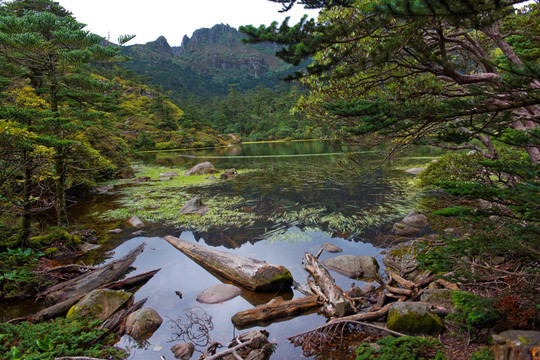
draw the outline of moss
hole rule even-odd
[[[38,246],[49,246],[53,244],[60,244],[64,246],[73,247],[82,243],[82,240],[78,236],[69,234],[66,230],[58,227],[52,227],[48,233],[44,235],[30,238],[32,243]]]
[[[427,312],[419,314],[409,310],[406,314],[400,313],[399,309],[391,309],[388,315],[387,323],[387,327],[392,330],[418,334],[429,333],[437,333],[441,331],[444,326],[442,321],[439,316]]]

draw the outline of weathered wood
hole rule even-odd
[[[285,267],[271,264],[266,262],[216,250],[211,248],[188,242],[172,236],[165,236],[164,239],[172,245],[205,268],[222,276],[242,286],[255,291],[264,292],[278,291],[290,288],[292,284],[292,275]]]
[[[329,322],[330,323],[342,321],[350,321],[348,320],[356,321],[364,321],[375,320],[387,315],[392,304],[391,303],[384,306],[380,309],[376,311],[366,312],[351,315],[334,319]]]
[[[317,299],[317,296],[307,296],[290,300],[284,300],[280,298],[274,299],[268,303],[248,310],[238,312],[232,316],[232,323],[238,328],[242,328],[259,322],[276,320],[282,318],[298,315],[317,308],[321,306]]]
[[[151,271],[130,277],[123,280],[117,281],[101,286],[100,288],[105,288],[113,290],[119,290],[123,289],[125,290],[129,289],[146,282],[152,278],[155,274],[162,269],[157,269],[152,271]]]
[[[27,318],[22,319],[34,322],[39,322],[54,318],[65,313],[75,304],[87,294],[79,294],[47,308],[46,308]],[[137,285],[147,281],[161,269],[156,270],[141,274],[119,281],[107,284],[100,287],[101,288],[107,288],[113,290],[126,289]]]
[[[131,304],[125,308],[119,310],[111,316],[104,322],[100,326],[100,328],[107,329],[107,332],[100,336],[103,337],[111,333],[115,333],[118,337],[119,336],[123,335],[125,331],[125,326],[127,318],[130,314],[142,308],[146,302],[148,298],[145,298],[135,303]]]
[[[95,289],[105,284],[115,281],[126,272],[139,254],[143,251],[145,244],[143,243],[122,258],[106,264],[91,272],[59,284],[48,289],[44,292],[38,295],[38,298],[45,297],[46,302],[50,304],[55,304],[76,298],[80,298]]]
[[[340,287],[335,284],[335,280],[330,275],[324,266],[310,253],[305,253],[305,267],[311,274],[316,283],[328,300],[328,303],[325,305],[328,315],[341,317],[352,312],[351,305]]]

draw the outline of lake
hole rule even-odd
[[[89,213],[102,218],[101,232],[119,226],[123,233],[114,236],[100,249],[92,251],[87,258],[98,263],[119,258],[142,243],[147,243],[144,252],[135,260],[133,275],[161,268],[160,272],[135,292],[135,301],[148,297],[146,305],[155,309],[164,320],[162,325],[146,343],[140,345],[125,335],[117,345],[128,349],[133,359],[173,359],[170,346],[190,339],[178,337],[180,326],[189,325],[188,315],[212,320],[207,324],[209,338],[224,345],[241,332],[232,325],[231,316],[235,313],[269,301],[277,295],[287,299],[304,296],[294,288],[283,294],[259,294],[243,289],[241,297],[219,304],[201,304],[196,301],[197,295],[208,287],[227,281],[211,274],[161,238],[166,235],[172,235],[188,241],[287,267],[297,283],[306,284],[307,273],[303,267],[304,252],[317,253],[322,244],[329,242],[343,249],[343,254],[375,256],[379,261],[385,248],[384,237],[390,233],[392,221],[405,215],[414,207],[420,194],[413,183],[414,176],[403,172],[408,168],[428,163],[440,154],[435,149],[427,148],[383,161],[384,149],[354,151],[329,142],[308,141],[300,142],[246,144],[228,148],[141,153],[133,161],[135,168],[143,172],[169,170],[182,174],[195,164],[210,160],[219,170],[234,168],[240,173],[235,179],[226,180],[207,178],[201,183],[176,187],[174,181],[167,182],[155,177],[147,184],[139,184],[132,181],[115,182],[116,188],[114,195],[99,195],[72,213]],[[326,323],[326,317],[314,313],[266,325],[270,341],[277,343],[274,359],[296,359],[302,356],[302,349],[291,345],[287,338]],[[210,207],[225,208],[221,213],[216,210],[204,221],[206,214],[197,218],[178,219],[178,211],[187,198],[198,195]],[[125,219],[134,214],[140,216],[147,225],[142,235],[132,235],[137,229],[130,228]],[[363,287],[365,281],[352,279],[331,271],[338,285],[346,290],[354,284]],[[205,336],[199,339],[198,351],[204,351]],[[323,260],[337,255],[324,252],[319,259]],[[192,358],[198,358],[201,354],[196,352]],[[174,291],[182,292],[181,299]],[[156,210],[142,210],[149,207]],[[197,329],[192,329],[197,337]]]

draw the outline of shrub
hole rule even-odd
[[[400,337],[387,336],[377,341],[377,348],[367,343],[362,343],[356,350],[357,355],[356,360],[419,360],[426,359],[445,360],[444,354],[439,349],[443,347],[438,340],[433,338],[417,337],[408,336]]]

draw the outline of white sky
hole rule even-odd
[[[153,41],[161,35],[165,36],[171,46],[179,46],[184,35],[191,37],[194,30],[201,28],[209,28],[217,24],[227,24],[235,28],[250,24],[256,26],[263,24],[268,25],[274,20],[281,22],[287,15],[291,17],[289,24],[295,24],[306,11],[300,6],[296,5],[288,13],[278,13],[283,5],[265,0],[56,0],[65,8],[72,12],[78,21],[87,25],[86,29],[115,42],[121,34],[137,34],[136,38],[129,42],[128,45]],[[316,17],[316,11],[309,11],[310,17]]]

